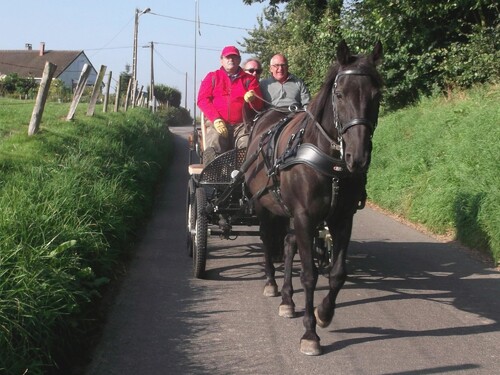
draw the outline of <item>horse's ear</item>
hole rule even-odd
[[[341,40],[337,48],[337,61],[342,65],[347,65],[349,62],[351,55],[349,48],[346,43],[345,40]]]
[[[372,54],[372,59],[375,65],[377,65],[382,61],[383,55],[383,47],[381,41],[379,41],[381,40],[377,41],[374,47]]]

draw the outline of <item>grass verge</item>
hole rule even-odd
[[[435,234],[450,234],[466,246],[484,251],[492,256],[497,265],[500,261],[500,178],[498,173],[500,165],[500,147],[498,141],[500,137],[500,91],[498,85],[479,87],[467,92],[454,93],[449,97],[424,99],[417,105],[382,117],[374,138],[374,147],[372,164],[370,168],[368,183],[369,198],[376,204],[409,220],[423,225]]]
[[[169,158],[170,140],[168,129],[159,118],[145,110],[136,108],[124,113],[98,114],[91,118],[83,115],[84,109],[77,113],[76,120],[67,123],[63,117],[68,108],[55,104],[47,105],[41,132],[33,137],[27,137],[27,129],[32,107],[31,103],[11,101],[0,107],[1,132],[0,155],[0,205],[2,209],[0,220],[0,360],[0,374],[44,374],[66,367],[85,345],[84,339],[95,323],[93,310],[105,285],[112,279],[118,262],[126,255],[135,232],[150,211],[154,187]]]

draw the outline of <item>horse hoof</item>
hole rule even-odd
[[[317,307],[314,309],[314,313],[316,320],[316,322],[319,327],[324,328],[328,327],[331,322],[331,320],[329,321],[324,321],[319,318],[318,312],[318,308]]]
[[[303,354],[311,356],[317,356],[322,354],[322,352],[320,344],[318,341],[303,339],[301,339],[300,346],[300,350]]]
[[[263,292],[263,295],[267,297],[274,297],[278,296],[278,290],[277,286],[273,285],[266,285]]]
[[[294,306],[286,305],[280,305],[279,308],[279,315],[280,317],[289,318],[294,318],[295,316],[295,311]]]

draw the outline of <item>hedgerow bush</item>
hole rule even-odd
[[[188,110],[182,107],[171,107],[164,109],[160,110],[158,114],[163,120],[171,126],[183,126],[192,124],[193,120]]]
[[[29,138],[25,127],[11,128],[4,136],[0,145],[0,204],[2,211],[0,218],[0,357],[0,374],[39,374],[48,373],[57,366],[62,369],[79,355],[89,331],[93,330],[96,316],[92,309],[98,302],[103,288],[114,275],[117,263],[124,259],[134,238],[134,234],[150,210],[154,186],[168,160],[170,145],[168,130],[160,118],[145,110],[136,108],[125,113],[100,114],[90,118],[83,116],[70,123],[53,117],[50,103],[41,132]],[[31,108],[27,107],[28,119]]]

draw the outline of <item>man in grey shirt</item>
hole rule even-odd
[[[281,54],[275,54],[270,61],[270,67],[271,77],[261,80],[260,85],[263,96],[267,106],[286,107],[295,106],[299,109],[307,105],[310,100],[310,94],[308,89],[303,81],[288,71],[288,62],[285,56]]]

